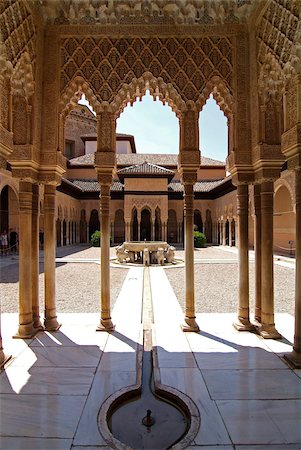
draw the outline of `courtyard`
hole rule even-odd
[[[275,320],[277,328],[283,336],[281,340],[264,339],[253,333],[236,331],[232,326],[237,306],[237,250],[220,246],[195,250],[195,286],[197,321],[201,329],[200,333],[183,333],[180,328],[183,317],[184,266],[150,267],[150,282],[154,321],[152,327],[159,382],[185,394],[192,399],[200,414],[200,422],[189,445],[189,449],[284,450],[301,448],[301,370],[292,370],[283,362],[282,355],[291,350],[294,328],[293,310],[294,300],[294,260],[283,258],[275,260]],[[17,328],[18,257],[1,257],[2,333],[6,351],[13,355],[1,375],[1,449],[84,449],[110,448],[98,425],[99,410],[108,397],[137,382],[137,355],[141,346],[141,313],[144,288],[144,266],[118,267],[114,261],[115,248],[111,248],[111,282],[112,318],[116,327],[113,333],[96,333],[100,313],[99,298],[99,247],[71,246],[58,249],[56,261],[57,305],[59,321],[63,324],[57,332],[38,333],[34,339],[22,340],[10,339]],[[251,311],[254,303],[253,283],[254,257],[250,251],[250,287]],[[39,283],[43,292],[43,252],[41,252]],[[184,259],[184,251],[179,249],[176,253],[177,258]]]

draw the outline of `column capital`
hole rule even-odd
[[[113,170],[116,165],[116,155],[114,151],[97,151],[95,154],[94,159],[94,163],[97,173],[112,172]]]
[[[259,143],[253,148],[252,153],[253,164],[254,172],[254,182],[274,181],[279,178],[282,167],[285,159],[281,150],[281,144],[273,144]]]
[[[46,152],[41,154],[40,166],[39,171],[39,181],[44,184],[52,184],[56,186],[61,184],[61,180],[62,176],[66,171],[66,167],[67,161],[65,157],[62,153],[58,151],[52,152]]]
[[[197,172],[196,170],[192,171],[193,170],[189,171],[185,170],[182,168],[180,168],[180,171],[181,181],[184,186],[184,191],[186,187],[186,186],[190,185],[192,186],[196,183],[197,179]]]

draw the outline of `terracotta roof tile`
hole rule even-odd
[[[161,166],[167,167],[171,166],[176,167],[178,162],[178,154],[151,154],[133,153],[131,154],[117,154],[116,157],[117,161],[117,165],[121,166],[142,164],[146,161],[149,163]],[[80,165],[94,165],[94,154],[88,154],[70,160],[71,166]],[[225,166],[225,162],[223,162],[202,156],[201,157],[201,166]]]
[[[83,192],[99,192],[99,184],[96,180],[90,179],[75,179],[71,180],[65,180],[63,181],[67,181],[78,188]],[[113,180],[112,186],[111,187],[111,191],[115,191],[114,192],[123,190],[123,184],[118,180]]]
[[[150,175],[148,174],[163,175],[174,175],[174,171],[165,168],[161,166],[144,161],[142,164],[138,164],[126,167],[117,171],[118,174],[140,174],[145,175],[143,174]]]

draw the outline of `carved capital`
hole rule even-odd
[[[60,185],[62,176],[66,171],[66,159],[61,152],[56,151],[54,152],[46,152],[41,155],[41,163],[39,173],[39,181],[44,184],[47,184],[55,186]]]
[[[255,178],[254,179],[255,182],[261,182],[274,181],[279,178],[282,166],[284,162],[284,157],[281,151],[281,146],[261,143],[254,147],[253,152],[253,165]]]
[[[195,170],[199,169],[200,165],[200,152],[197,148],[192,150],[185,150],[183,151],[181,150],[178,156],[178,166],[179,170],[191,169]]]
[[[111,151],[98,151],[95,153],[94,160],[94,164],[97,172],[100,171],[100,172],[107,171],[112,171],[116,164],[116,156],[115,152]]]
[[[281,141],[281,147],[282,151],[285,156],[285,157],[289,159],[297,155],[301,152],[301,123],[298,123],[284,133],[282,134]]]
[[[100,189],[102,193],[102,187],[107,186],[105,187],[110,187],[112,183],[112,177],[113,173],[111,170],[111,173],[107,172],[103,172],[97,171],[97,177],[99,184],[100,182],[101,189]]]
[[[180,170],[181,180],[181,181],[184,186],[184,190],[186,194],[186,185],[190,185],[192,186],[196,183],[197,179],[197,172],[195,171],[184,171],[183,169]]]
[[[37,182],[38,178],[38,172],[35,168],[26,166],[22,166],[12,166],[12,174],[14,178],[18,178],[21,181],[33,183]]]
[[[291,170],[300,170],[301,168],[301,146],[300,149],[299,153],[292,157],[288,160],[288,169]]]

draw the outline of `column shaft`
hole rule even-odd
[[[195,320],[195,309],[194,286],[194,216],[194,210],[193,203],[194,197],[193,188],[193,184],[184,184],[184,212],[185,234],[185,300],[185,323],[182,327],[183,331],[199,331],[199,328]]]
[[[98,331],[109,331],[114,329],[111,318],[110,305],[110,184],[106,184],[100,183],[100,200],[101,222],[101,294],[101,317],[99,326],[97,328]]]
[[[55,218],[55,209],[56,189],[56,185],[44,185],[44,266],[45,288],[45,313],[44,326],[49,331],[55,331],[59,329],[60,325],[57,320],[56,307],[55,276],[56,241]]]
[[[233,219],[229,220],[229,242],[228,244],[231,248],[232,246],[232,222],[233,224],[232,220]]]
[[[272,181],[261,183],[261,265],[261,307],[261,324],[259,330],[261,336],[265,338],[270,338],[274,339],[281,338],[281,336],[275,328],[274,319],[274,285],[273,262],[273,208],[274,186]]]
[[[294,351],[299,354],[300,364],[301,362],[301,167],[295,173],[295,182],[296,204],[296,251],[295,255],[296,261],[295,284],[295,326],[294,347]]]
[[[19,324],[18,331],[14,337],[24,339],[33,337],[37,331],[33,326],[32,301],[32,228],[32,182],[20,181],[19,188],[19,208],[20,212],[19,219]]]
[[[295,329],[294,336],[293,351],[289,353],[284,355],[284,356],[293,367],[300,369],[301,367],[301,167],[295,171],[295,183],[296,205],[296,234],[295,243],[296,247],[295,254],[296,261],[295,280]]]
[[[255,261],[255,320],[260,323],[261,321],[261,287],[262,283],[261,274],[261,257],[262,259],[261,250],[261,194],[260,196],[261,188],[261,184],[254,185],[254,198],[255,214],[254,239]]]
[[[39,295],[39,184],[32,184],[32,191],[33,195],[32,200],[32,259],[31,257],[32,265],[32,283],[31,287],[32,291],[32,301],[33,323],[34,328],[37,329],[42,330],[43,326],[40,320]]]
[[[233,324],[236,329],[240,331],[244,331],[253,330],[254,326],[250,323],[249,316],[249,259],[248,220],[248,185],[238,185],[237,190],[237,203],[238,225],[239,244],[238,245],[239,281],[239,298],[238,315],[237,319]]]

